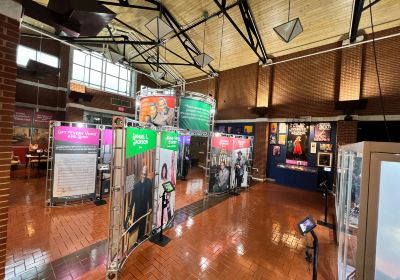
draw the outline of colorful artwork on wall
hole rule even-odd
[[[309,134],[309,125],[305,123],[290,123],[288,126],[287,149],[286,156],[286,163],[291,164],[307,166],[308,164],[308,160]]]
[[[314,141],[319,142],[330,142],[331,140],[331,124],[329,123],[319,123],[315,125],[314,130]]]

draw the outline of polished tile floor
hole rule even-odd
[[[317,220],[322,214],[322,202],[320,194],[308,192],[267,183],[257,184],[249,191],[243,191],[240,196],[234,197],[226,196],[202,200],[204,190],[203,171],[193,169],[187,181],[180,182],[177,187],[177,210],[174,226],[165,233],[173,239],[166,247],[161,248],[150,242],[146,242],[134,252],[128,260],[121,274],[121,279],[311,279],[311,267],[304,258],[306,239],[297,233],[296,223],[304,216],[311,215]],[[7,249],[7,279],[104,279],[105,273],[106,242],[108,218],[108,204],[97,207],[90,203],[66,208],[44,209],[44,178],[35,178],[28,180],[14,179],[12,188]],[[317,231],[320,241],[320,254],[319,279],[336,279],[336,247],[333,240],[332,231],[319,227]]]

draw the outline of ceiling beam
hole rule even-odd
[[[237,24],[228,13],[225,9],[225,1],[220,2],[219,0],[214,0],[214,2],[218,7],[224,14],[236,30],[245,41],[247,44],[253,51],[257,56],[261,62],[266,63],[268,59],[267,52],[266,54],[265,48],[260,35],[253,16],[249,6],[247,0],[242,1],[239,3],[239,7],[242,17],[244,23],[247,31],[247,36],[244,34]]]
[[[127,2],[129,1],[124,1],[114,2],[98,0],[97,2],[100,4],[105,5],[123,7],[140,9],[149,10],[159,11],[157,7],[152,7],[137,5],[132,5]]]
[[[364,0],[354,0],[354,3],[352,13],[352,17],[349,35],[350,44],[355,42],[357,37],[358,29],[362,14],[364,5]]]

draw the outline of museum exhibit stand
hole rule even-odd
[[[363,279],[368,280],[377,279],[400,279],[400,244],[399,240],[400,222],[398,215],[400,211],[400,193],[399,189],[400,175],[400,143],[371,142],[362,142],[339,147],[338,153],[337,184],[335,197],[338,244],[338,280],[353,279]]]

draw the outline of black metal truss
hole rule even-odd
[[[380,0],[376,0],[372,2],[364,7],[363,6],[363,11],[367,10],[368,9],[379,2],[380,2]]]
[[[225,8],[226,2],[225,0],[214,0],[215,3],[224,14],[236,30],[241,36],[257,56],[261,62],[266,63],[268,58],[265,48],[260,35],[250,8],[248,4],[247,0],[239,1],[239,7],[242,17],[242,19],[245,25],[247,33],[247,36],[244,34],[237,24],[228,13]]]
[[[353,9],[352,18],[351,24],[349,37],[350,43],[354,43],[355,42],[357,37],[358,29],[362,14],[364,6],[364,0],[355,0]]]

